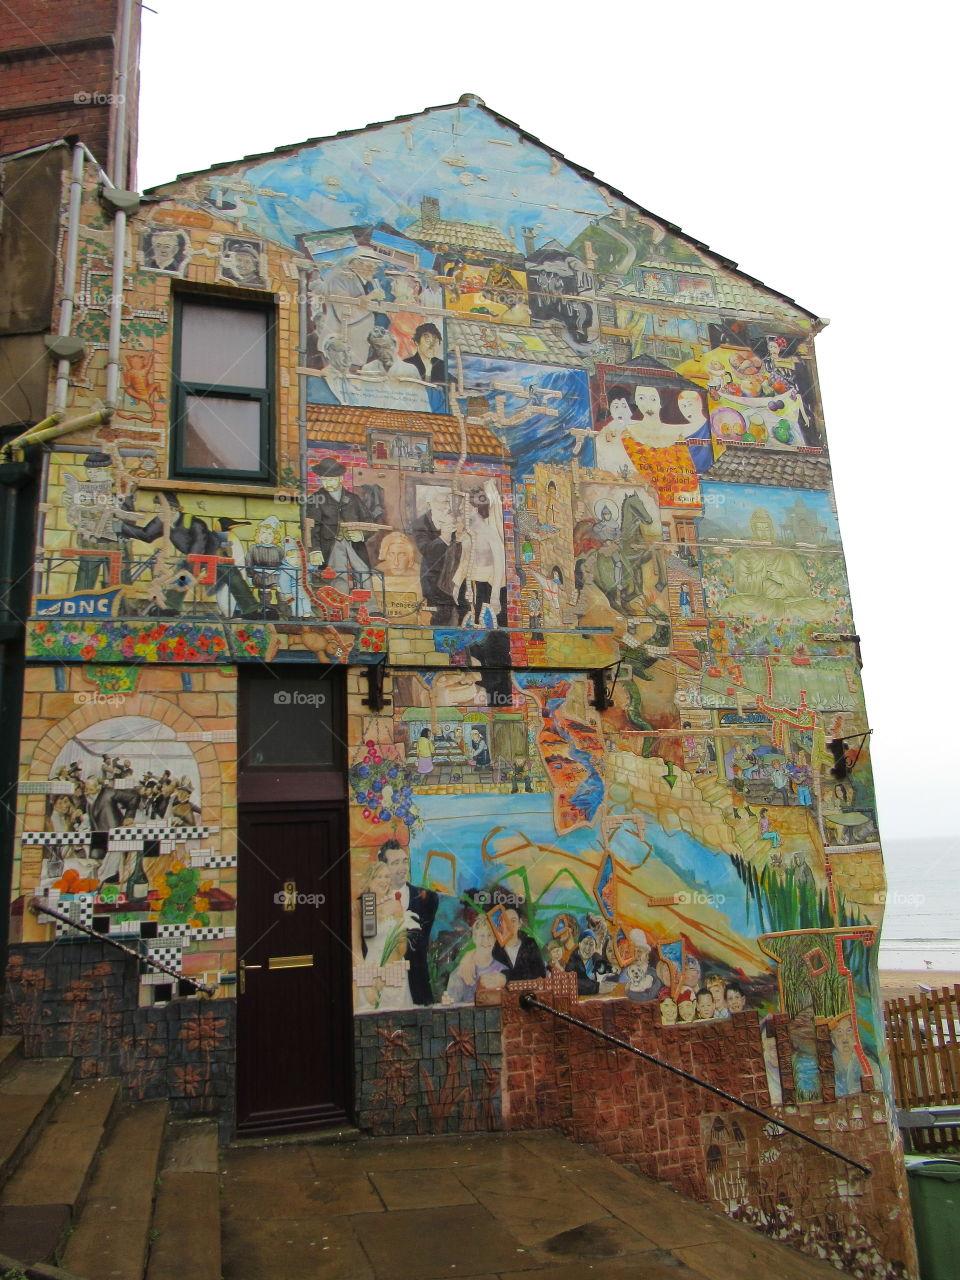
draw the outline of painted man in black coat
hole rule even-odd
[[[502,928],[506,935],[502,943],[498,941],[492,951],[492,958],[505,967],[507,981],[540,979],[546,977],[546,968],[535,939],[521,928],[520,914],[515,907],[505,907],[502,916]]]
[[[391,878],[391,888],[404,913],[407,924],[407,941],[405,958],[409,963],[408,980],[411,997],[415,1005],[431,1005],[434,1001],[428,966],[428,950],[431,932],[439,903],[439,898],[436,892],[409,883],[410,854],[397,840],[389,839],[378,849],[378,857],[388,868]]]
[[[186,557],[193,556],[225,558],[226,532],[216,531],[201,517],[184,512],[177,496],[171,493],[165,496],[170,515],[169,543],[185,557],[183,567],[187,574],[195,573]],[[239,568],[235,565],[217,563],[214,583],[209,587],[212,595],[222,586],[227,587],[241,617],[254,618],[261,616],[257,600]],[[119,519],[119,535],[124,538],[151,544],[163,537],[166,525],[165,519],[159,514],[143,526]],[[164,592],[165,609],[158,612],[174,616],[182,612],[186,592],[175,584]]]
[[[371,513],[358,495],[344,487],[343,479],[346,469],[335,457],[325,457],[310,469],[320,478],[320,488],[309,496],[306,503],[310,545],[314,553],[318,553],[323,568],[330,568],[343,578],[340,588],[366,587],[370,579],[371,566],[366,540],[371,533],[351,526],[372,522]]]

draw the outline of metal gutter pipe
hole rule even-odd
[[[63,286],[58,333],[62,338],[71,335],[75,300],[80,214],[84,165],[84,147],[78,143],[73,148],[72,170],[67,220],[67,235],[63,276]],[[54,402],[54,411],[62,411],[66,409],[69,381],[70,361],[64,358],[58,361]]]

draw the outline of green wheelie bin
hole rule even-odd
[[[921,1280],[957,1280],[960,1251],[960,1159],[907,1154],[905,1160],[918,1253]]]

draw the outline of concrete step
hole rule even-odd
[[[114,1078],[83,1083],[73,1088],[60,1103],[33,1149],[4,1188],[0,1201],[5,1206],[65,1205],[72,1220],[79,1212],[105,1132],[109,1125],[120,1089],[120,1082]]]
[[[22,1058],[22,1052],[23,1046],[22,1037],[10,1035],[0,1035],[0,1078],[5,1077]]]
[[[213,1122],[179,1124],[170,1127],[154,1210],[150,1252],[145,1280],[221,1280],[220,1198],[218,1152],[218,1127]]]
[[[8,1180],[37,1140],[49,1116],[68,1087],[74,1068],[74,1059],[51,1059],[15,1060],[6,1075],[0,1081],[0,1187]]]
[[[155,1190],[167,1111],[167,1101],[151,1101],[130,1106],[122,1111],[102,1148],[78,1223],[63,1252],[63,1265],[66,1270],[89,1280],[142,1280],[147,1256]]]

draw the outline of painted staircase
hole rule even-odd
[[[73,1059],[24,1059],[20,1038],[0,1036],[0,1277],[10,1273],[51,1280],[78,1277],[95,1280],[219,1280],[221,1268],[217,1126],[210,1122],[170,1123],[165,1100],[122,1105],[118,1079],[73,1081]]]
[[[733,803],[729,784],[719,781],[717,774],[701,775],[690,774],[691,780],[705,801],[723,812],[724,821],[733,834],[733,838],[746,858],[752,861],[769,851],[769,845],[760,836],[757,820],[746,815],[746,800],[737,806],[742,816],[739,822],[733,815]],[[757,805],[750,802],[750,808],[756,813]]]

